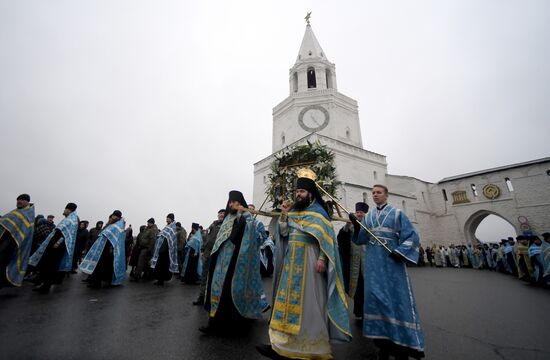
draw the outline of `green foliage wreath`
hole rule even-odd
[[[329,150],[318,141],[311,143],[308,140],[307,144],[297,146],[283,150],[275,155],[275,159],[271,166],[271,173],[269,176],[269,186],[267,190],[268,199],[272,202],[274,208],[278,208],[284,199],[294,199],[295,186],[297,177],[296,173],[300,168],[307,167],[314,171],[317,176],[317,181],[331,196],[336,197],[336,189],[339,183],[336,179],[336,170],[334,164],[334,153]]]

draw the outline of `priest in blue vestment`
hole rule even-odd
[[[197,284],[202,274],[201,248],[202,248],[202,234],[200,230],[200,225],[197,223],[192,223],[191,238],[185,243],[185,253],[182,268],[181,277],[181,281],[187,284]]]
[[[118,286],[127,278],[126,271],[125,238],[126,238],[125,223],[120,210],[116,210],[110,215],[108,223],[87,253],[84,259],[80,265],[80,270],[86,274],[90,275],[87,281],[90,288],[100,288],[103,281],[107,287]]]
[[[262,312],[261,296],[263,292],[263,285],[260,273],[259,245],[255,237],[254,218],[247,210],[247,204],[241,191],[230,191],[223,222],[218,232],[210,257],[209,270],[205,307],[209,314],[208,325],[198,329],[208,335],[229,335],[238,336],[245,335],[249,329],[252,320],[261,318]]]
[[[349,215],[355,227],[353,242],[366,245],[365,256],[365,291],[363,323],[363,335],[368,338],[373,339],[379,350],[379,359],[386,359],[394,355],[397,359],[406,359],[410,357],[417,359],[424,357],[424,336],[420,326],[420,320],[414,298],[411,282],[407,272],[406,263],[416,264],[419,256],[419,237],[414,227],[404,212],[387,203],[388,193],[387,187],[383,185],[374,185],[372,192],[376,207],[370,210],[361,223],[391,250],[391,254],[371,235],[359,226],[354,215]]]
[[[158,234],[150,264],[151,268],[154,269],[153,273],[155,280],[154,285],[163,286],[165,281],[171,280],[173,273],[177,274],[179,271],[179,267],[177,253],[177,232],[174,213],[167,214],[166,220],[167,224],[162,231]]]
[[[351,340],[347,302],[336,236],[325,204],[314,182],[314,174],[300,170],[296,185],[295,202],[290,210],[287,202],[282,205],[282,214],[276,229],[276,244],[275,271],[273,277],[273,309],[269,327],[270,345],[257,346],[258,353],[273,359],[287,358],[294,359],[333,359],[330,341],[343,342]]]
[[[16,200],[16,209],[0,217],[0,288],[7,286],[21,286],[27,267],[32,244],[35,215],[35,210],[34,205],[30,203],[30,196],[27,194],[20,194]]]
[[[63,211],[64,219],[57,224],[55,228],[48,236],[32,256],[29,260],[29,264],[38,267],[39,273],[38,286],[32,289],[42,293],[47,293],[53,284],[61,284],[66,273],[72,270],[72,265],[79,219],[76,211],[77,205],[73,203],[68,203]]]

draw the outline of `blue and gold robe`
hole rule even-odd
[[[231,283],[231,296],[234,305],[241,316],[250,319],[257,319],[261,318],[263,306],[261,299],[263,288],[260,272],[259,245],[255,238],[255,229],[253,216],[247,211],[240,214],[230,214],[226,216],[217,235],[211,254],[211,259],[216,259],[213,273],[209,274],[210,293],[209,308],[210,317],[215,317],[220,304],[226,276],[232,276]],[[236,246],[229,239],[234,225],[240,216],[244,217],[245,227],[242,237],[233,274],[227,274]]]
[[[347,303],[337,242],[330,219],[326,212],[315,200],[310,206],[302,211],[288,211],[288,236],[282,236],[278,226],[276,233],[276,249],[273,299],[274,304],[270,325],[270,335],[273,348],[284,356],[291,356],[297,352],[290,353],[279,347],[274,342],[274,337],[280,337],[277,332],[289,335],[290,346],[296,346],[295,350],[303,350],[299,356],[308,356],[308,344],[299,344],[300,338],[291,339],[292,335],[297,337],[302,329],[302,319],[304,311],[308,304],[304,303],[304,292],[306,275],[307,248],[311,244],[319,247],[320,256],[326,259],[326,315],[328,319],[328,335],[330,339],[338,341],[351,341],[351,335]],[[326,354],[320,354],[319,357],[327,359]]]
[[[354,233],[352,240],[358,244],[366,244],[364,277],[365,281],[365,296],[363,328],[363,336],[374,339],[387,339],[398,345],[408,347],[418,351],[424,352],[424,336],[420,326],[420,319],[416,307],[410,279],[404,262],[395,260],[389,257],[387,250],[368,234],[363,228],[358,233]],[[419,256],[419,236],[410,221],[404,213],[391,205],[387,204],[382,210],[373,209],[363,218],[362,223],[382,241],[386,241],[389,248],[404,257],[407,261],[416,264]]]
[[[151,268],[155,268],[158,260],[160,249],[164,241],[168,241],[168,248],[170,263],[169,270],[173,273],[178,273],[179,269],[177,253],[177,241],[176,224],[177,223],[173,222],[164,227],[164,228],[158,235],[156,241],[154,251],[150,263]]]
[[[6,269],[6,279],[13,285],[18,287],[21,286],[27,267],[32,244],[34,226],[35,210],[32,204],[22,209],[16,209],[12,211],[0,218],[0,239],[6,230],[14,240],[17,246]]]
[[[76,237],[79,221],[78,216],[76,212],[71,212],[68,216],[61,220],[36,251],[29,260],[29,265],[37,266],[41,259],[56,231],[60,231],[62,235],[62,239],[65,243],[66,251],[60,263],[58,271],[71,271],[72,269],[73,255],[75,247]]]
[[[114,285],[119,285],[127,278],[126,271],[125,240],[126,235],[125,230],[125,221],[121,218],[119,221],[104,228],[86,255],[85,258],[79,266],[80,270],[89,275],[90,275],[94,272],[106,244],[108,240],[113,248],[113,274],[111,284]]]

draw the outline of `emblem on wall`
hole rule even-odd
[[[451,194],[453,198],[453,205],[458,204],[460,204],[469,203],[470,201],[467,196],[466,191],[462,190],[458,191],[456,191]]]
[[[500,191],[499,187],[493,184],[488,184],[483,187],[483,192],[484,196],[488,199],[493,200],[499,197],[500,195]]]
[[[527,218],[527,217],[521,215],[521,216],[518,217],[518,221],[520,224],[520,229],[521,229],[524,236],[528,236],[533,235],[532,229]]]

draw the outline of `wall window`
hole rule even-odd
[[[506,179],[505,177],[505,182],[507,187],[509,191],[509,192],[513,192],[514,190],[511,180],[507,177]]]
[[[378,180],[377,172],[375,171],[373,171],[373,176],[374,180]]]
[[[363,192],[362,196],[363,198],[363,202],[366,203],[367,203],[368,199],[368,194],[367,192]]]
[[[286,141],[285,135],[283,132],[281,135],[281,141],[282,145],[284,145]]]
[[[405,213],[406,211],[406,202],[404,199],[402,202],[402,209]]]
[[[442,194],[445,202],[449,201],[448,200],[447,194],[445,189],[442,189]]]
[[[346,138],[349,139],[350,139],[350,130],[348,126],[346,129]]]
[[[478,197],[478,194],[477,189],[475,184],[471,184],[471,189],[474,196],[474,197]]]

